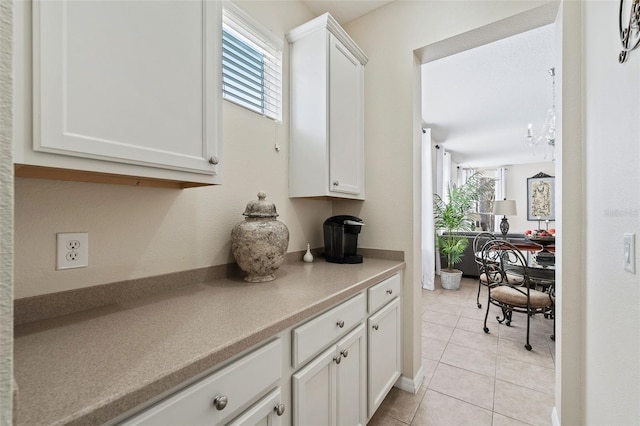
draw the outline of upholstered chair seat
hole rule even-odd
[[[550,294],[535,290],[529,290],[529,298],[527,297],[526,288],[523,292],[508,286],[498,286],[492,290],[491,295],[494,300],[510,305],[525,308],[527,307],[527,299],[529,299],[529,306],[532,308],[541,308],[550,307],[553,303]]]

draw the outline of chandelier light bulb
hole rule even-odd
[[[552,78],[552,106],[547,112],[544,123],[540,132],[537,136],[534,136],[532,123],[528,124],[527,134],[525,142],[532,150],[533,155],[535,156],[535,147],[544,141],[545,153],[544,158],[547,159],[549,155],[549,151],[551,151],[551,157],[553,161],[555,160],[554,156],[556,121],[555,98],[555,67],[547,70]]]

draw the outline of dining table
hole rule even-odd
[[[551,286],[555,284],[555,254],[547,252],[537,251],[539,252],[525,251],[521,250],[527,261],[527,265],[530,281],[537,286],[539,286],[546,290]],[[540,254],[544,252],[544,256]]]
[[[548,291],[555,283],[555,246],[546,246],[543,248],[539,245],[529,242],[519,243],[510,243],[520,250],[526,260],[530,282],[537,287],[541,287],[544,291]],[[481,259],[482,252],[473,253],[477,259]]]

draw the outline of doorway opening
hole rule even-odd
[[[509,219],[513,232],[523,234],[528,229],[535,229],[538,223],[527,220],[527,206],[526,179],[541,172],[554,176],[561,173],[561,164],[553,162],[552,155],[546,154],[542,145],[535,153],[525,142],[529,122],[536,129],[542,126],[547,111],[551,105],[553,93],[547,71],[562,54],[555,49],[556,41],[558,3],[549,3],[538,8],[487,26],[424,47],[415,51],[418,62],[422,64],[421,94],[435,86],[432,97],[422,96],[419,116],[423,123],[422,150],[422,249],[422,288],[433,289],[438,260],[433,248],[432,193],[442,193],[448,182],[462,183],[469,170],[478,170],[496,180],[496,199],[517,198],[518,217]],[[560,96],[562,88],[556,87],[556,97]],[[491,212],[478,211],[480,218]],[[475,87],[477,91],[471,92],[468,85]],[[474,56],[484,63],[473,62]],[[522,60],[517,59],[516,53],[522,55]],[[562,389],[555,389],[558,396]]]

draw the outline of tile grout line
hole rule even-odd
[[[422,397],[416,407],[411,417],[411,419],[409,425],[412,425],[416,415],[426,395],[428,388],[425,388],[425,391]]]
[[[553,397],[555,393],[550,393],[506,380],[498,379],[497,375],[499,358],[510,359],[514,359],[521,362],[527,362],[533,366],[548,370],[555,371],[556,364],[555,355],[555,350],[550,339],[545,338],[546,345],[540,345],[541,349],[546,346],[546,352],[550,357],[552,367],[543,364],[546,357],[541,352],[537,353],[545,359],[538,360],[526,361],[513,355],[509,356],[512,348],[507,347],[507,354],[501,354],[499,349],[501,341],[509,345],[515,344],[518,340],[509,338],[515,336],[501,336],[502,329],[498,323],[495,329],[498,333],[490,333],[496,337],[496,351],[493,353],[484,351],[472,346],[465,346],[452,341],[453,337],[457,330],[466,333],[473,333],[473,331],[465,330],[461,325],[462,318],[468,319],[474,321],[479,319],[471,313],[462,304],[462,299],[466,298],[467,304],[472,296],[473,307],[476,307],[475,293],[466,289],[462,291],[449,293],[441,292],[433,295],[433,300],[425,301],[424,296],[422,300],[424,308],[422,311],[422,316],[428,311],[432,311],[431,315],[446,314],[446,312],[441,312],[428,309],[430,304],[448,305],[457,310],[457,318],[451,332],[446,341],[440,340],[445,343],[443,351],[437,360],[427,359],[435,364],[434,371],[429,380],[425,382],[424,389],[424,393],[415,406],[415,410],[411,413],[411,417],[409,425],[413,425],[420,407],[424,403],[427,392],[433,392],[438,394],[487,411],[491,411],[491,425],[496,421],[495,415],[497,414],[511,420],[527,424],[531,423],[495,411],[496,405],[498,382],[520,387],[526,390]],[[487,377],[491,377],[483,373],[454,365],[444,362],[442,358],[451,345],[466,349],[489,354],[495,356],[495,364],[493,370],[493,381],[494,391],[492,401],[491,410],[472,402],[467,401],[459,397],[449,395],[440,391],[433,390],[431,387],[434,375],[441,365],[460,369],[472,373],[478,374]],[[424,327],[426,323],[447,327],[451,326],[430,321],[422,321]],[[446,303],[443,301],[438,301],[438,296],[446,296]],[[407,424],[402,420],[389,416],[403,425]],[[470,286],[469,281],[465,285]],[[541,321],[539,325],[545,325]],[[471,283],[477,286],[476,282]],[[476,333],[482,335],[485,333]],[[545,332],[544,335],[549,334]]]

